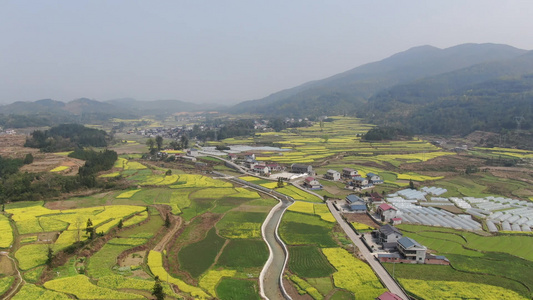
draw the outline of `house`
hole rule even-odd
[[[367,173],[367,178],[370,183],[375,184],[379,184],[383,183],[383,179],[382,181],[381,177],[374,173]]]
[[[396,246],[397,241],[403,237],[403,235],[400,230],[395,227],[388,224],[383,226],[382,226],[377,230],[375,234],[377,234],[378,243],[382,245],[384,249],[394,249]]]
[[[361,201],[357,201],[350,204],[349,205],[350,210],[351,212],[360,213],[366,213],[367,211],[367,206],[365,202]]]
[[[372,192],[371,194],[370,192],[370,200],[374,203],[384,202],[383,201],[383,196],[380,194],[376,192]]]
[[[395,218],[391,218],[390,222],[393,226],[398,225],[402,223],[402,218],[397,217]]]
[[[331,180],[337,181],[340,180],[341,176],[340,172],[331,169],[329,170],[328,170],[324,176],[324,178]]]
[[[262,175],[269,174],[269,168],[265,165],[262,164],[258,164],[253,167],[253,169],[254,171],[261,174]]]
[[[246,153],[244,156],[244,161],[247,162],[252,162],[256,160],[255,154],[253,153]]]
[[[425,263],[426,254],[427,248],[421,245],[414,240],[408,237],[401,237],[397,242],[397,248],[400,253],[405,259],[410,260],[417,263]]]
[[[397,213],[397,209],[390,205],[386,203],[383,203],[377,207],[376,212],[380,217],[382,221],[386,222],[390,222],[392,218],[395,218]]]
[[[274,163],[270,163],[272,164],[266,164],[266,165],[269,169],[270,172],[280,172],[284,170],[284,167],[282,165]]]
[[[184,155],[178,157],[184,160],[193,161],[191,162],[195,162],[198,160],[195,157],[191,156],[182,156]]]
[[[353,180],[353,184],[355,187],[363,189],[364,188],[368,188],[374,186],[365,178],[359,177],[355,177]]]
[[[187,150],[187,156],[196,157],[197,157],[199,152],[198,153],[198,149],[194,148],[191,148]]]
[[[359,197],[355,195],[351,194],[351,195],[346,196],[346,198],[345,198],[349,205],[350,204],[357,202],[364,202],[364,200]]]
[[[228,159],[231,161],[235,161],[237,159],[237,155],[234,153],[229,153],[228,155]]]
[[[399,263],[417,263],[417,260],[410,259],[404,256],[400,253],[379,253],[377,257],[380,262]],[[448,259],[444,256],[439,256],[431,254],[426,254],[426,256],[423,263],[426,264],[449,265],[450,263]]]
[[[317,180],[313,177],[307,177],[304,181],[303,186],[309,189],[321,189],[322,187],[318,180]]]
[[[253,160],[254,161],[249,161],[245,162],[245,166],[250,169],[253,170],[256,165],[260,165],[259,164],[257,161]]]
[[[343,168],[342,172],[342,176],[343,178],[352,179],[356,177],[360,177],[360,176],[357,171],[351,168]]]
[[[404,300],[401,297],[391,292],[387,291],[388,292],[385,292],[376,298],[374,299],[377,300]]]
[[[296,173],[307,173],[311,175],[314,174],[313,171],[313,169],[311,165],[308,165],[295,163],[291,165],[291,172]]]

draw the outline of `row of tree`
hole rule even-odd
[[[60,124],[62,125],[55,126],[48,130],[43,131],[39,130],[32,132],[31,137],[26,140],[25,147],[39,148],[44,152],[50,152],[69,151],[86,147],[106,147],[110,138],[105,131],[86,127],[79,124]]]

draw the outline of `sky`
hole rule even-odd
[[[237,1],[215,0],[173,1],[101,0],[52,1],[0,0],[0,103],[35,100],[48,98],[64,101],[85,97],[101,101],[129,97],[141,100],[174,99],[197,103],[231,103],[262,98],[272,93],[311,81],[325,78],[369,62],[377,61],[415,46],[428,45],[445,48],[464,43],[499,43],[533,51],[533,1],[447,0],[320,1],[316,0],[267,1],[243,0]]]

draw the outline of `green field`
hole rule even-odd
[[[218,229],[220,235],[226,238],[232,239],[241,238],[245,239],[254,238],[261,238],[261,225],[266,217],[266,213],[254,212],[250,212],[230,211],[218,222],[216,226]]]
[[[182,269],[190,273],[194,277],[198,277],[208,269],[213,264],[218,253],[224,244],[225,240],[216,234],[216,231],[213,227],[207,234],[204,239],[196,243],[191,244],[183,248],[178,254],[180,265]]]
[[[257,268],[262,267],[268,258],[269,253],[266,244],[261,240],[256,240],[236,239],[230,241],[223,250],[217,262],[217,265],[233,269],[241,270],[245,268]]]
[[[309,278],[325,277],[329,276],[335,272],[335,270],[316,246],[293,246],[289,248],[289,261],[288,266],[291,272],[292,272],[300,277]]]
[[[289,212],[285,213],[280,225],[279,232],[282,239],[289,245],[303,245],[314,244],[320,247],[333,247],[337,245],[333,239],[331,233],[333,226],[331,223],[321,220],[320,217],[287,211]]]
[[[259,288],[256,282],[248,280],[237,279],[231,278],[223,278],[216,288],[216,293],[218,297],[222,300],[245,299],[260,299],[259,294]]]

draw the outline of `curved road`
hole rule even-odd
[[[341,227],[347,235],[358,248],[363,256],[388,290],[393,293],[405,300],[410,299],[393,279],[380,263],[376,259],[343,218],[330,201],[326,201],[329,209]]]

